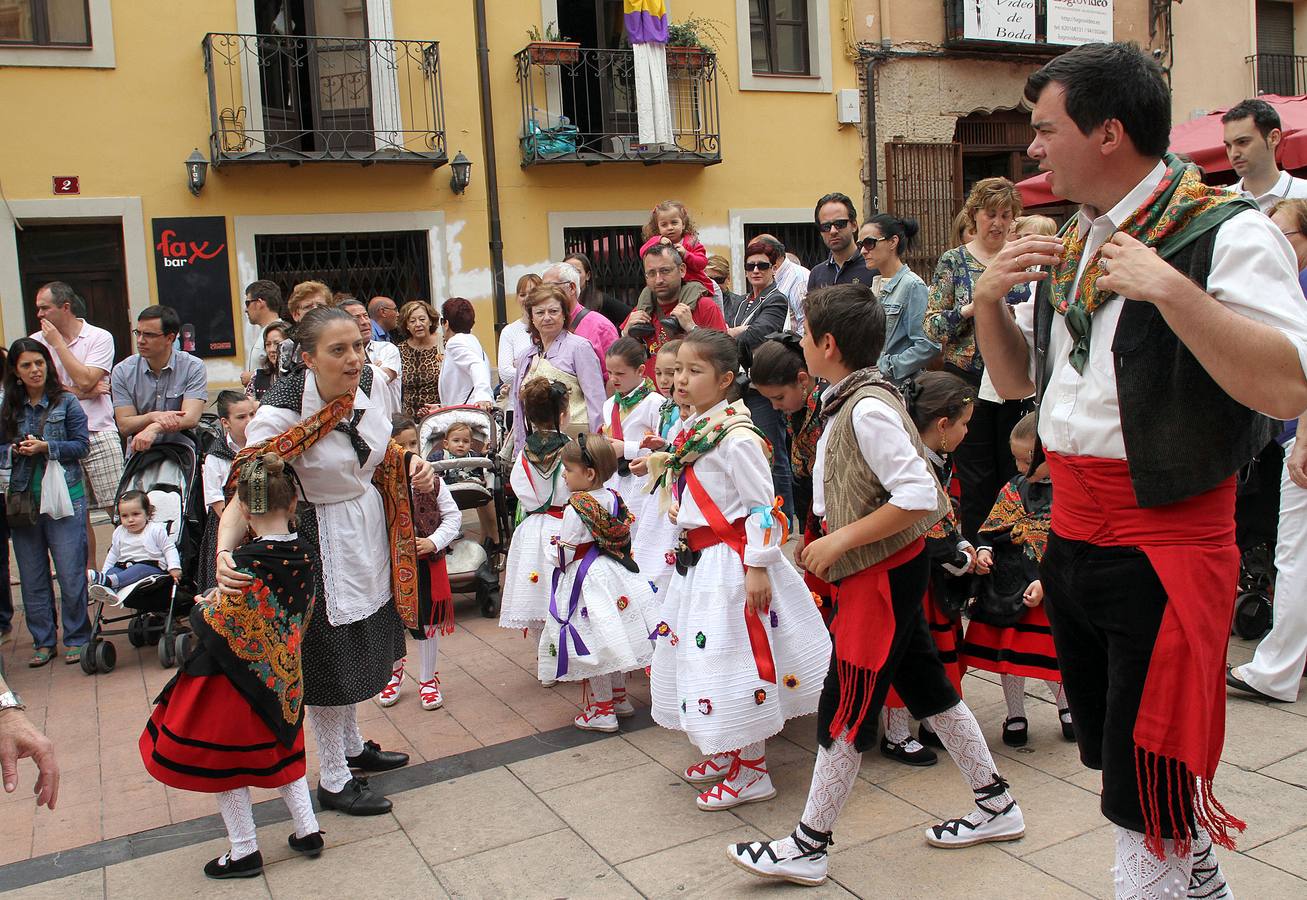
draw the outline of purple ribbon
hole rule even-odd
[[[555,569],[552,580],[549,613],[560,626],[560,632],[558,650],[558,665],[556,677],[561,680],[568,670],[568,639],[570,633],[574,652],[579,656],[589,655],[589,651],[571,620],[578,608],[582,586],[589,569],[599,555],[599,549],[593,543],[582,558],[571,590],[566,619],[559,616],[557,601],[557,589],[564,570],[560,567]]]

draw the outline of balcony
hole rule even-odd
[[[1246,62],[1250,66],[1253,95],[1270,94],[1285,96],[1296,96],[1307,93],[1307,56],[1301,56],[1285,54],[1259,54],[1246,57]]]
[[[674,142],[646,146],[639,142],[633,51],[583,48],[565,44],[561,49],[529,46],[515,55],[521,97],[522,127],[519,137],[523,167],[576,162],[592,165],[605,162],[676,163],[711,165],[721,162],[716,56],[697,48],[668,48],[668,86]]]
[[[210,154],[214,167],[234,163],[275,163],[342,162],[369,165],[373,163],[415,163],[437,167],[448,162],[438,43],[431,41],[209,33],[202,42],[208,85],[211,123]]]

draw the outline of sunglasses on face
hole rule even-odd
[[[832,230],[842,230],[848,227],[852,220],[845,218],[823,222],[818,224],[819,231],[823,232],[828,232]]]
[[[874,250],[880,241],[887,240],[884,238],[878,238],[869,236],[859,240],[859,246],[863,249],[869,251]]]
[[[746,262],[744,266],[746,271],[766,271],[772,269],[772,263],[769,261],[760,261],[756,262]]]
[[[716,277],[711,277],[711,280],[715,283],[720,286],[725,286],[727,279],[725,276],[720,276]]]

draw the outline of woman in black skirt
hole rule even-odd
[[[409,761],[406,754],[382,751],[375,742],[364,742],[356,724],[355,705],[378,694],[388,681],[392,662],[404,655],[404,621],[416,619],[416,560],[407,480],[415,491],[429,492],[435,485],[429,464],[390,442],[393,398],[384,379],[367,364],[364,345],[353,319],[339,309],[321,308],[306,313],[297,330],[306,369],[276,382],[247,429],[247,447],[233,464],[233,477],[247,455],[272,450],[289,463],[303,490],[298,529],[314,561],[317,606],[305,634],[302,654],[307,718],[319,746],[319,805],[355,815],[383,814],[392,803],[351,774],[351,769],[375,772],[401,767]],[[231,565],[230,550],[241,542],[247,526],[236,503],[225,509],[219,531],[216,567],[219,584],[227,590],[241,590],[249,581]]]

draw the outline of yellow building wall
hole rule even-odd
[[[1228,107],[1253,94],[1253,73],[1245,59],[1256,52],[1255,0],[1190,0],[1172,7],[1175,52],[1172,73],[1172,118],[1175,125],[1205,114],[1215,109]]]
[[[0,130],[0,173],[8,200],[51,200],[51,175],[78,174],[83,197],[140,197],[144,234],[125,233],[127,243],[142,242],[147,250],[149,296],[130,296],[133,312],[151,303],[155,288],[149,220],[160,216],[226,216],[239,356],[209,361],[211,382],[232,381],[245,354],[241,297],[243,271],[235,243],[235,217],[341,215],[437,211],[444,214],[444,259],[432,259],[436,300],[459,294],[477,303],[476,332],[493,359],[495,352],[487,215],[472,3],[392,0],[395,37],[440,41],[445,120],[450,158],[461,150],[473,163],[470,188],[460,197],[449,189],[450,170],[411,165],[287,164],[227,164],[210,174],[199,198],[188,193],[183,161],[196,146],[206,153],[210,124],[201,42],[205,32],[236,32],[238,0],[190,0],[183,6],[169,0],[137,0],[113,3],[116,69],[5,68],[0,76],[0,104],[19,127]],[[540,269],[550,257],[549,214],[647,210],[662,199],[679,198],[689,206],[710,253],[728,251],[732,240],[731,210],[758,208],[806,209],[826,191],[840,190],[859,198],[861,147],[857,127],[838,127],[833,94],[739,91],[734,0],[695,0],[694,14],[718,21],[725,40],[718,48],[722,164],[712,166],[624,163],[549,165],[524,170],[520,164],[521,111],[513,55],[527,43],[526,27],[541,24],[540,0],[489,0],[489,47],[510,320],[518,313],[512,289],[519,274]],[[830,17],[833,89],[857,87],[857,70],[844,56],[839,0],[832,0],[837,12]],[[7,341],[22,324],[20,305],[33,300],[7,294],[3,297]]]

